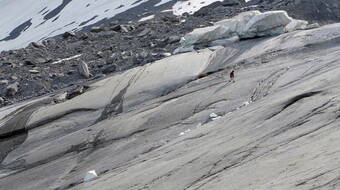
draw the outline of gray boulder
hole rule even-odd
[[[26,60],[25,60],[23,64],[28,66],[32,66],[36,65],[36,62],[32,60],[28,60],[30,59]]]
[[[102,73],[104,74],[108,74],[116,71],[117,70],[117,66],[115,65],[111,65],[109,66],[104,69],[103,69]]]
[[[134,30],[134,27],[130,25],[115,25],[109,28],[112,30],[118,32],[122,32],[127,33],[131,31],[132,30]]]
[[[11,84],[6,87],[6,95],[10,97],[16,95],[19,90],[19,82],[14,82],[16,83]]]
[[[59,94],[55,96],[54,95],[54,100],[56,103],[60,103],[66,101],[67,99],[67,97],[68,93],[66,92]]]
[[[146,28],[138,34],[137,33],[137,37],[142,37],[148,35],[151,31],[151,29],[150,28]]]
[[[64,35],[62,35],[64,39],[66,39],[70,37],[75,37],[76,36],[74,32],[69,31],[64,33],[62,34]]]
[[[28,71],[32,74],[37,74],[41,72],[36,69],[32,69]]]
[[[105,30],[103,27],[93,27],[89,30],[92,32],[97,33],[101,32]]]
[[[121,31],[127,33],[132,30],[133,30],[133,27],[129,25],[120,25]]]
[[[38,64],[42,64],[46,63],[50,61],[50,59],[46,59],[46,58],[39,57],[39,58],[34,59],[33,63],[34,62]]]
[[[119,25],[113,25],[113,26],[109,28],[112,30],[118,32],[121,30],[121,26]]]
[[[39,42],[33,42],[31,43],[33,47],[40,48],[45,48],[45,45],[43,43]]]
[[[7,80],[0,80],[0,85],[8,85],[9,81]]]
[[[318,28],[320,27],[320,24],[316,23],[312,23],[314,24],[308,24],[305,28],[306,30]]]
[[[85,88],[84,86],[78,86],[70,90],[66,93],[66,99],[68,99],[69,100],[74,98],[84,93],[86,89]],[[62,94],[62,100],[64,95],[65,94]]]
[[[179,42],[181,39],[181,37],[180,36],[176,36],[174,35],[167,38],[167,43],[172,44]]]
[[[84,61],[81,61],[78,66],[78,70],[81,76],[86,77],[84,78],[89,78],[91,74],[90,73],[88,66]]]

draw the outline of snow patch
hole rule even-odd
[[[218,117],[218,115],[214,113],[211,113],[209,116],[211,119],[214,118]]]
[[[222,0],[189,0],[187,1],[177,1],[175,5],[173,7],[173,14],[176,15],[181,15],[185,13],[193,14],[197,11],[201,9],[201,8],[209,5],[215,2],[220,1],[224,1]]]
[[[163,13],[169,12],[173,12],[173,10],[169,9],[170,10],[166,10],[160,11]]]
[[[86,26],[96,23],[101,20],[114,17],[116,15],[127,11],[148,1],[149,0],[144,0],[136,2],[136,0],[103,0],[99,1],[95,0],[80,0],[76,1],[68,0],[17,0],[13,1],[9,0],[1,1],[0,11],[0,51],[23,47],[28,45],[31,41],[40,41],[50,37],[58,35],[68,31],[78,30]],[[169,2],[171,0],[162,0],[159,5]]]
[[[180,133],[179,136],[181,136],[185,135],[185,134],[190,132],[191,130],[192,129],[189,129],[185,130],[185,131]]]
[[[154,19],[155,15],[152,15],[148,16],[142,18],[137,22],[141,22],[149,20]]]
[[[161,6],[162,5],[170,1],[168,0],[161,0],[160,2],[153,6],[156,7]]]
[[[248,106],[250,103],[247,101],[243,103],[242,106]]]

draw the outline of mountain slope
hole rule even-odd
[[[61,0],[46,1],[42,0],[17,0],[13,1],[9,0],[1,0],[0,3],[0,25],[3,26],[0,30],[0,51],[5,50],[20,48],[25,46],[32,41],[39,41],[60,34],[64,32],[82,28],[88,25],[96,23],[105,19],[111,18],[118,14],[125,13],[125,20],[129,21],[129,17],[131,20],[134,14],[142,14],[149,11],[162,10],[166,8],[171,8],[172,3],[169,4],[170,1],[150,0],[152,1],[144,0],[137,1],[135,0],[104,0],[87,0],[83,1]]]

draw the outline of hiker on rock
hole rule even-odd
[[[234,71],[233,69],[230,73],[230,82],[235,82],[234,78],[235,76]]]

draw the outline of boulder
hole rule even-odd
[[[103,58],[104,54],[102,51],[98,51],[96,54],[98,57]]]
[[[115,25],[109,28],[112,30],[118,32],[123,32],[127,33],[132,30],[134,30],[134,27],[130,25]]]
[[[111,73],[116,71],[117,67],[116,65],[111,65],[107,67],[101,72],[104,74],[106,74]]]
[[[40,48],[44,48],[45,46],[43,43],[39,42],[33,42],[31,43],[33,47]]]
[[[115,25],[110,28],[110,29],[114,31],[119,32],[121,30],[121,26],[119,25]]]
[[[297,30],[301,30],[306,29],[306,28],[308,24],[308,22],[303,20],[293,20],[285,27],[285,31],[287,32],[291,32]]]
[[[165,53],[160,54],[165,57],[168,57],[172,55],[173,54],[167,52]]]
[[[78,68],[78,70],[80,74],[81,75],[86,78],[89,78],[90,76],[90,74],[88,66],[85,62],[82,61],[79,65]]]
[[[35,62],[31,60],[25,60],[24,63],[24,65],[29,66],[34,66],[35,64]]]
[[[51,73],[50,72],[49,77],[54,79],[58,77],[62,77],[65,75],[62,73]]]
[[[76,36],[74,32],[66,32],[62,35],[64,39],[68,39],[67,38]]]
[[[34,62],[38,64],[41,64],[46,63],[50,60],[43,58],[39,57],[41,58],[39,58],[34,59],[33,63]]]
[[[112,64],[116,62],[119,58],[119,56],[117,54],[113,53],[110,57],[106,59],[106,64]]]
[[[87,40],[89,37],[90,36],[86,33],[83,33],[80,37],[81,40]]]
[[[15,64],[15,62],[11,60],[4,60],[4,62],[2,62],[2,65],[10,66],[14,66]]]
[[[96,33],[104,31],[104,28],[100,27],[92,27],[90,31]]]
[[[39,70],[33,69],[28,71],[32,74],[37,74],[41,72],[37,71]]]
[[[7,80],[0,80],[0,85],[8,85],[9,81]]]
[[[312,23],[314,24],[309,24],[304,28],[307,30],[318,28],[321,26],[317,23]]]
[[[7,86],[6,91],[6,95],[9,96],[14,96],[16,93],[17,95],[17,93],[19,89],[19,84],[20,83],[16,82],[12,84]]]
[[[150,42],[150,47],[152,48],[154,48],[158,45],[153,42]]]
[[[64,93],[56,95],[54,98],[54,102],[59,103],[66,101],[67,97],[67,92],[64,92]]]
[[[67,92],[67,96],[66,99],[68,99],[68,100],[80,95],[84,93],[86,89],[85,88],[84,86],[80,86],[76,87]]]
[[[149,57],[150,55],[150,53],[144,50],[136,55],[138,56],[136,57],[143,58],[143,59]]]
[[[151,29],[150,28],[146,28],[138,34],[137,33],[137,37],[142,37],[148,35],[151,31]]]
[[[121,31],[127,33],[131,30],[133,30],[133,28],[131,26],[127,25],[120,25]]]
[[[163,20],[165,22],[177,23],[180,22],[180,19],[174,15],[162,15],[161,20]]]
[[[167,42],[167,43],[171,44],[179,42],[181,39],[181,37],[179,36],[173,36],[175,35],[168,37]]]

